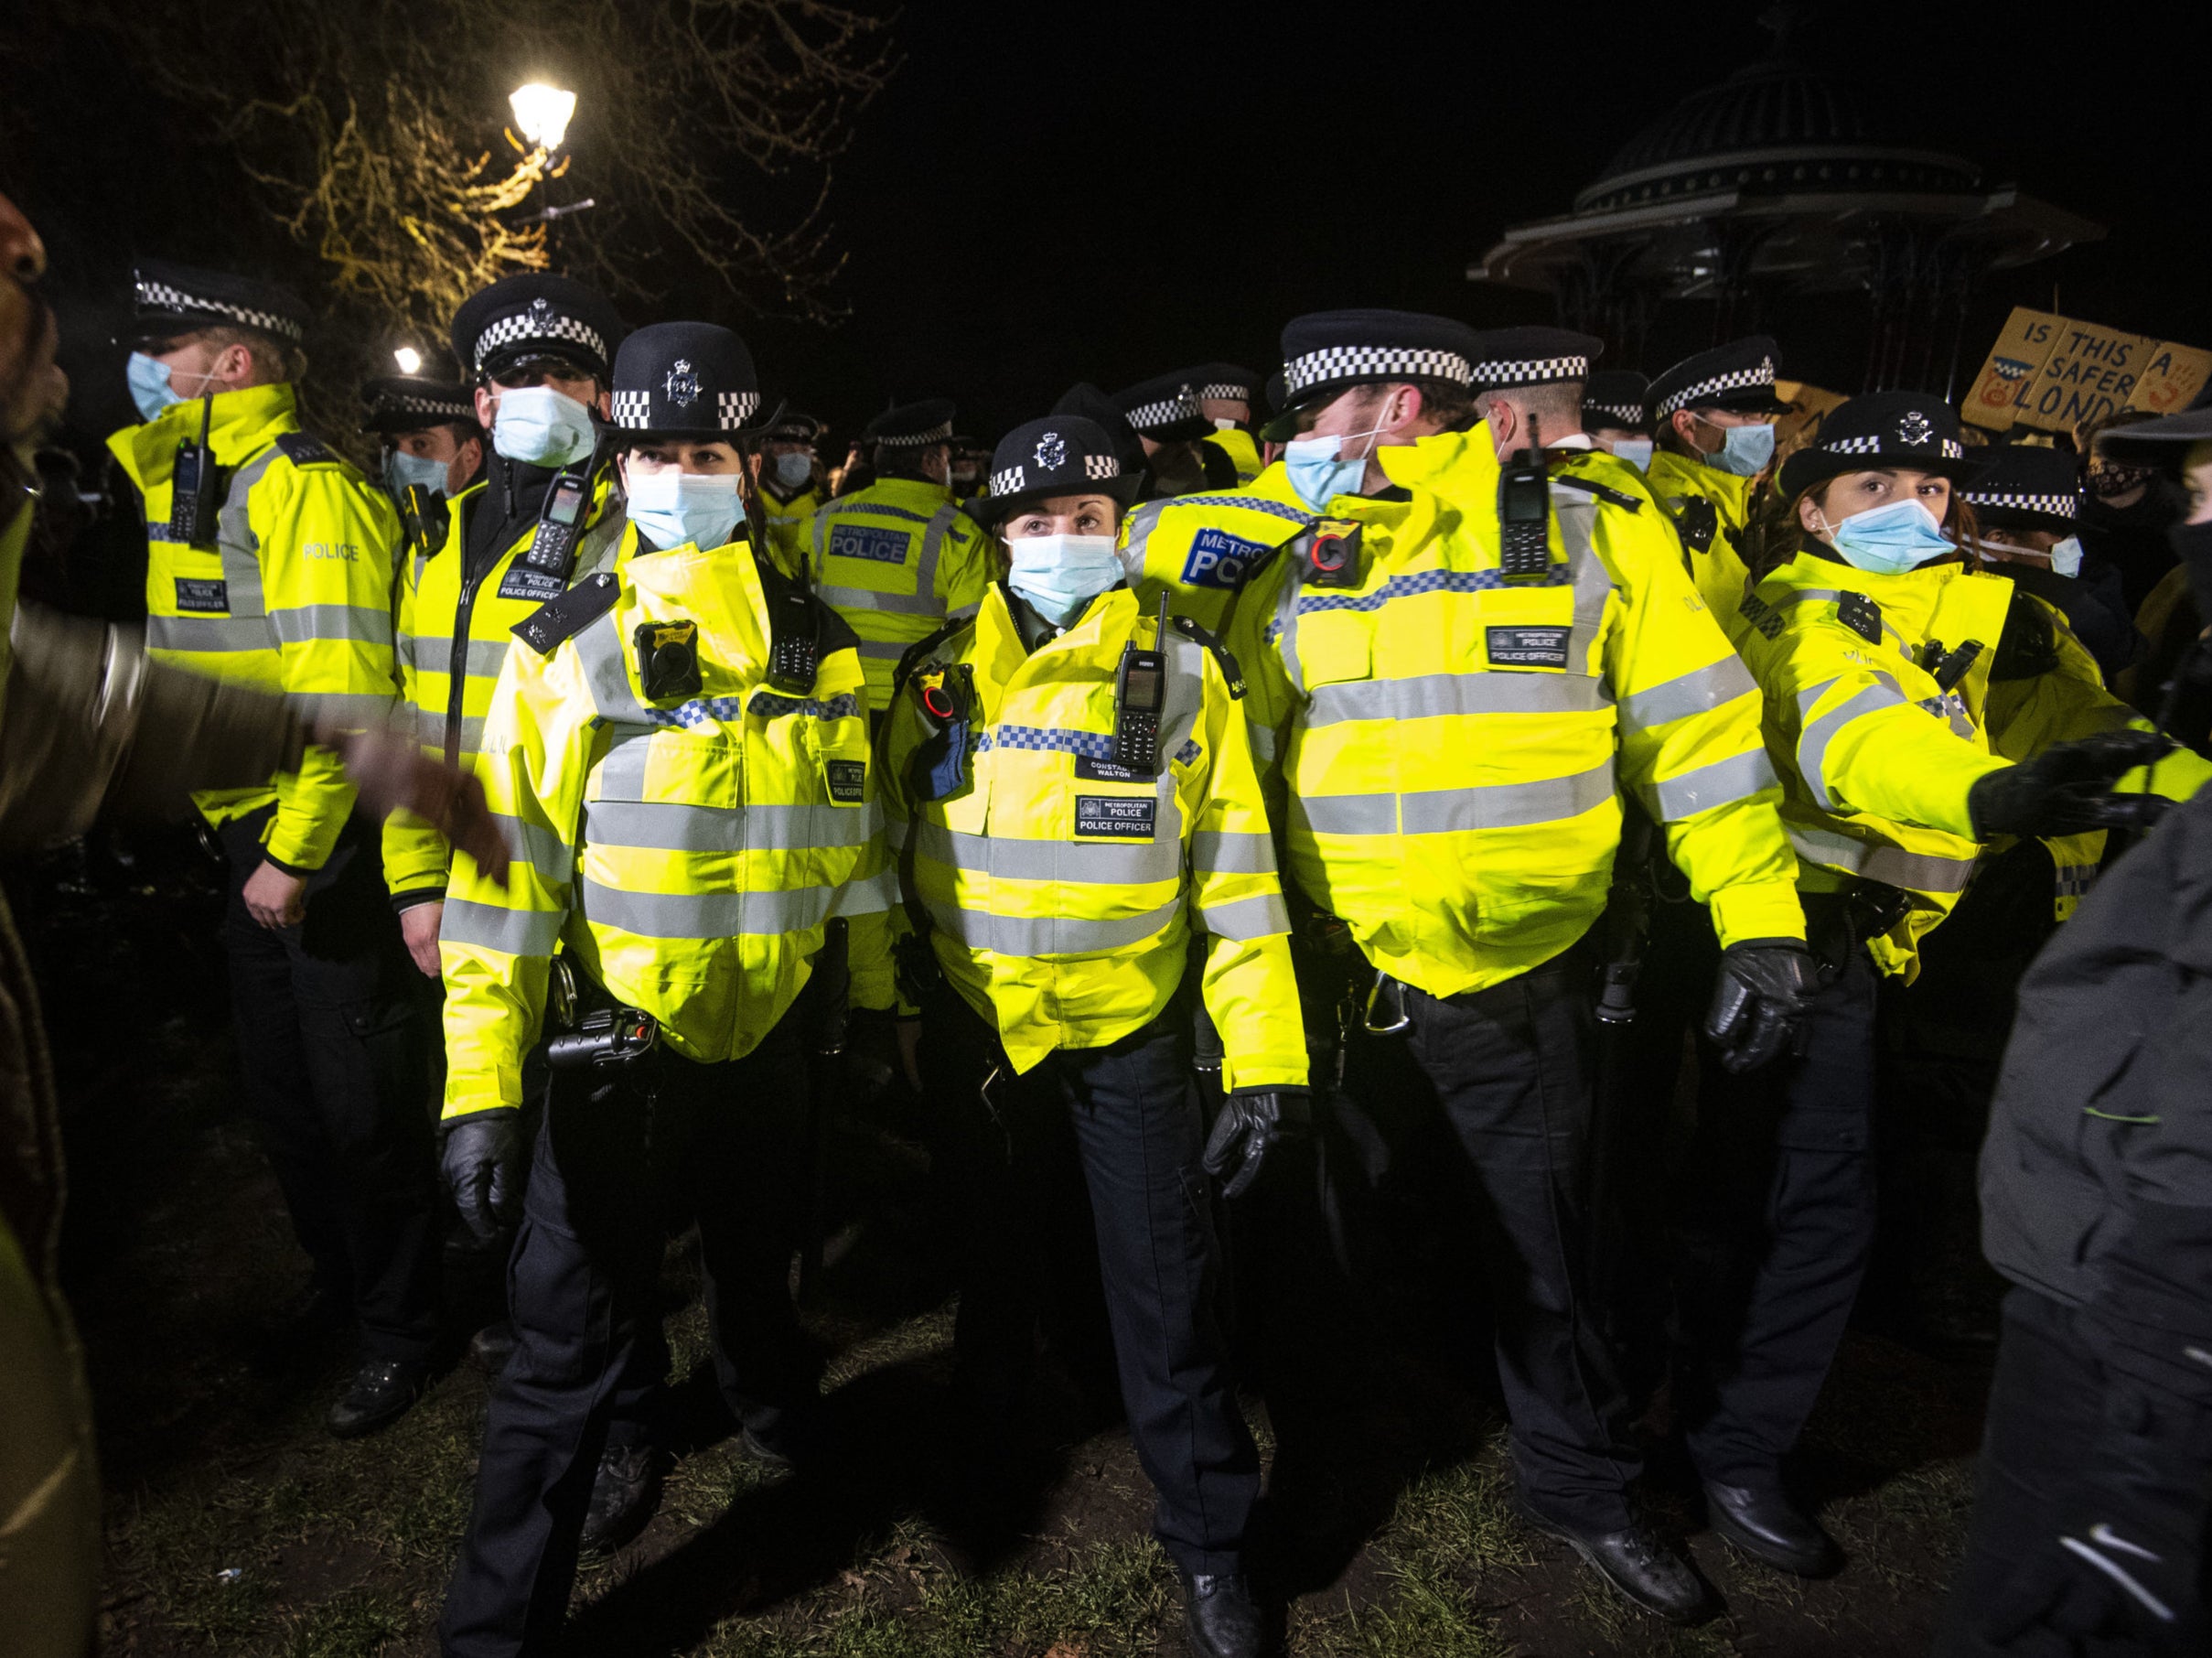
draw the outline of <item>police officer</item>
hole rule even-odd
[[[862,669],[851,631],[758,551],[744,525],[759,396],[751,356],[736,334],[703,323],[640,328],[619,349],[611,402],[630,515],[613,562],[524,620],[489,712],[479,776],[516,836],[512,884],[502,892],[458,861],[442,941],[446,988],[446,1173],[465,1215],[511,1211],[524,1144],[521,1060],[546,1020],[553,1070],[510,1275],[518,1343],[490,1404],[473,1513],[440,1629],[446,1653],[473,1655],[550,1651],[564,1615],[589,1494],[610,1445],[650,1465],[650,1443],[614,1446],[614,1431],[636,1427],[639,1349],[666,1368],[657,1311],[665,1200],[672,1190],[699,1219],[720,1386],[759,1454],[788,1458],[812,1437],[820,1379],[787,1295],[804,1093],[801,1052],[786,1014],[808,982],[830,918],[847,912],[880,930],[888,897],[870,767]],[[853,989],[862,1007],[888,1007],[890,974],[860,971]]]
[[[341,1437],[371,1432],[404,1413],[426,1377],[438,1307],[435,1162],[415,1086],[423,1052],[389,914],[381,899],[376,828],[353,818],[355,793],[333,751],[314,748],[297,768],[258,786],[197,793],[198,808],[220,835],[232,872],[225,929],[242,1076],[300,1241],[315,1265],[314,1289],[295,1312],[307,1323],[351,1314],[360,1327],[361,1362],[327,1423]],[[147,644],[153,660],[285,695],[341,730],[381,727],[392,708],[392,576],[397,529],[391,500],[298,425],[294,393],[306,313],[287,290],[256,279],[147,260],[135,274],[136,309],[127,380],[145,422],[113,434],[108,445],[141,498],[148,528]]]
[[[775,416],[763,436],[760,447],[759,501],[772,553],[782,574],[804,581],[812,520],[828,498],[828,487],[817,449],[823,432],[822,423],[809,414],[788,409]]]
[[[1981,526],[1974,545],[1984,559],[1994,560],[2017,588],[2032,593],[2063,615],[2069,629],[2094,658],[2109,684],[2144,652],[2119,571],[2101,556],[2088,555],[2077,532],[2085,494],[2077,457],[2042,446],[2002,445],[1983,450],[1981,470],[1964,487],[1963,497]]]
[[[463,302],[451,325],[454,354],[471,372],[473,413],[492,443],[482,479],[410,512],[397,614],[397,651],[402,694],[425,748],[466,768],[479,749],[483,719],[512,641],[510,629],[607,557],[624,523],[610,462],[600,457],[595,416],[606,414],[608,362],[623,329],[611,303],[579,282],[551,274],[528,273],[502,279]],[[440,973],[438,939],[451,851],[441,835],[409,814],[396,813],[382,831],[385,877],[410,953],[422,973],[435,978]]]
[[[1250,485],[1264,467],[1252,434],[1254,410],[1262,382],[1252,371],[1227,362],[1212,362],[1184,371],[1182,377],[1193,383],[1200,412],[1216,428],[1202,441],[1229,457],[1238,486]]]
[[[1676,516],[1694,581],[1712,611],[1733,636],[1747,576],[1745,547],[1754,487],[1770,466],[1775,453],[1774,417],[1789,410],[1775,393],[1775,342],[1756,335],[1730,342],[1679,361],[1653,381],[1648,393],[1657,448],[1647,469],[1652,488]]]
[[[1055,415],[1017,427],[997,446],[983,511],[1006,547],[1012,573],[987,592],[979,612],[911,657],[884,737],[888,835],[901,853],[907,908],[950,986],[960,1094],[982,1087],[964,1210],[972,1225],[958,1332],[964,1362],[1026,1345],[1029,1302],[1021,1290],[1044,1220],[1039,1151],[1061,1113],[1070,1117],[1091,1197],[1122,1389],[1139,1457],[1158,1494],[1154,1528],[1185,1577],[1192,1642],[1208,1655],[1255,1653],[1262,1632],[1244,1571],[1258,1456],[1236,1407],[1215,1300],[1220,1259],[1200,1164],[1244,1187],[1286,1122],[1304,1116],[1306,1059],[1287,952],[1287,921],[1232,667],[1194,628],[1163,626],[1123,584],[1112,531],[1138,480],[1121,469],[1108,434],[1081,417]],[[1222,1037],[1228,1104],[1208,1144],[1191,1062],[1190,1007],[1200,995]],[[1191,924],[1208,934],[1201,985],[1186,981]]]
[[[1648,380],[1642,372],[1632,370],[1595,371],[1583,385],[1582,425],[1596,446],[1644,471],[1648,468],[1653,453],[1649,419]]]
[[[382,482],[405,514],[407,490],[418,487],[449,500],[479,479],[487,454],[483,428],[478,425],[470,387],[421,376],[391,376],[372,379],[363,388],[368,429],[381,436],[383,448]]]
[[[1705,1597],[1692,1572],[1628,1511],[1625,1490],[1638,1465],[1617,1416],[1617,1384],[1580,1291],[1582,1154],[1592,1102],[1591,964],[1578,946],[1603,908],[1622,820],[1616,788],[1626,785],[1666,828],[1670,848],[1714,913],[1727,946],[1710,1022],[1738,1064],[1764,1063],[1791,1041],[1811,978],[1754,685],[1686,582],[1673,536],[1657,522],[1517,464],[1507,477],[1489,436],[1454,431],[1399,444],[1423,378],[1469,383],[1468,331],[1441,318],[1357,311],[1300,318],[1283,333],[1288,413],[1298,429],[1285,463],[1319,520],[1314,538],[1266,564],[1237,601],[1231,651],[1245,667],[1256,751],[1283,782],[1290,871],[1306,900],[1343,921],[1375,972],[1369,1027],[1400,1035],[1466,1157],[1461,1174],[1474,1188],[1521,1505],[1535,1525],[1567,1541],[1625,1598],[1673,1619],[1697,1616]]]
[[[1136,434],[1145,454],[1154,495],[1174,495],[1237,486],[1236,462],[1226,450],[1205,442],[1217,430],[1200,408],[1196,384],[1187,374],[1179,372],[1152,378],[1112,393],[1112,400]]]
[[[1814,444],[1790,456],[1778,475],[1777,520],[1789,533],[1781,561],[1744,601],[1738,645],[1766,696],[1768,749],[1784,777],[1783,819],[1793,845],[1821,983],[1803,1049],[1757,1075],[1707,1080],[1690,1168],[1698,1184],[1685,1208],[1693,1237],[1682,1312],[1690,1359],[1675,1392],[1714,1527],[1731,1545],[1779,1569],[1817,1577],[1841,1564],[1836,1545],[1785,1491],[1783,1465],[1815,1403],[1860,1286],[1874,1233],[1874,1025],[1878,982],[1917,973],[1920,941],[1960,900],[1985,844],[1996,835],[2072,835],[2142,820],[2142,801],[2108,797],[2116,779],[2167,748],[2100,688],[2093,664],[2058,653],[2047,608],[1966,563],[1957,542],[1959,481],[1976,470],[1949,404],[1925,393],[1889,391],[1854,398],[1830,413]],[[2193,789],[2207,769],[2191,755],[2161,761],[2162,785]]]
[[[951,619],[973,610],[993,576],[989,539],[951,497],[949,483],[954,404],[942,399],[889,408],[863,429],[861,445],[875,481],[821,508],[812,519],[810,573],[813,588],[857,634],[867,677],[870,712],[878,718],[889,704],[893,673],[903,651]]]

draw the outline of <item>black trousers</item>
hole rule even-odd
[[[1872,1121],[1874,1097],[1876,974],[1864,947],[1852,946],[1816,1000],[1808,1053],[1734,1078],[1712,1065],[1706,1069],[1682,1219],[1681,1311],[1687,1352],[1676,1383],[1692,1460],[1706,1481],[1767,1489],[1779,1486],[1781,1459],[1795,1447],[1838,1350],[1871,1253],[1876,1214]]]
[[[660,1276],[669,1222],[688,1211],[699,1223],[715,1372],[725,1402],[744,1424],[772,1437],[798,1430],[819,1406],[819,1364],[791,1307],[788,1279],[803,1198],[801,1158],[806,1104],[804,1057],[789,1017],[745,1060],[703,1066],[660,1048],[626,1068],[553,1071],[510,1271],[510,1308],[518,1344],[490,1398],[472,1516],[439,1628],[445,1653],[474,1658],[550,1651],[565,1615],[596,1468],[608,1437],[644,1437],[668,1361],[661,1327]]]
[[[957,1343],[963,1362],[990,1363],[1028,1345],[1037,1315],[1042,1240],[1052,1223],[1051,1149],[1060,1130],[1071,1126],[1094,1220],[1096,1244],[1122,1398],[1138,1457],[1156,1492],[1154,1534],[1183,1570],[1216,1574],[1239,1572],[1260,1483],[1257,1448],[1239,1411],[1218,1307],[1223,1269],[1208,1179],[1202,1167],[1203,1130],[1186,1013],[1175,1006],[1141,1029],[1101,1049],[1056,1051],[1025,1075],[1014,1076],[991,1029],[961,1003],[954,1049],[962,1058],[946,1090],[949,1104],[968,1119],[955,1144],[965,1231]]]
[[[1990,1394],[1969,1539],[1935,1651],[1947,1658],[2201,1658],[2212,1560],[2206,1527],[2212,1519],[2212,1409],[2158,1394],[2103,1362],[2097,1342],[2078,1329],[2074,1309],[2029,1289],[2015,1287],[2004,1302],[1997,1366]],[[2105,1520],[2125,1535],[2143,1536],[2116,1495],[2127,1483],[2106,1479],[2098,1502],[2077,1501],[2085,1476],[2111,1474],[2105,1438],[2116,1418],[2150,1443],[2150,1454],[2130,1458],[2131,1468],[2153,1483],[2132,1493],[2146,1509],[2196,1515],[2194,1556],[2160,1584],[2193,1579],[2197,1591],[2167,1641],[2061,1632],[2033,1610],[2057,1599],[2061,1575],[2089,1570],[2058,1553],[2056,1539]]]
[[[328,862],[306,880],[305,921],[282,930],[264,929],[245,910],[242,888],[263,860],[260,836],[274,808],[225,824],[219,834],[231,868],[224,930],[238,1055],[244,1090],[300,1243],[310,1256],[318,1284],[354,1308],[365,1358],[427,1361],[436,1333],[440,1255],[435,1139],[422,1093],[424,1035],[396,924],[382,888],[376,828],[357,820],[347,824]]]
[[[1504,984],[1443,1000],[1406,988],[1407,1049],[1432,1089],[1465,1159],[1480,1265],[1494,1306],[1497,1363],[1509,1416],[1511,1454],[1524,1500],[1547,1517],[1576,1528],[1615,1530],[1629,1523],[1624,1489],[1640,1470],[1637,1453],[1619,1433],[1620,1383],[1583,1292],[1584,1160],[1593,1102],[1595,1041],[1589,964],[1579,949]]]

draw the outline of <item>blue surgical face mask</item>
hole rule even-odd
[[[1720,450],[1705,452],[1704,462],[1719,470],[1741,477],[1755,477],[1772,460],[1776,444],[1774,426],[1768,423],[1727,427],[1723,430],[1723,445]]]
[[[185,400],[174,387],[171,366],[139,351],[132,351],[126,364],[126,379],[131,395],[143,418],[149,422],[158,418],[164,411]],[[203,390],[212,375],[197,376]]]
[[[632,468],[626,480],[627,516],[659,549],[669,550],[690,543],[706,552],[730,544],[743,514],[736,474],[690,474],[669,469],[648,473]]]
[[[1860,569],[1880,574],[1902,574],[1938,557],[1958,554],[1959,547],[1943,534],[1934,516],[1918,501],[1906,500],[1857,513],[1828,528],[1833,547],[1848,563]]]
[[[1615,439],[1610,451],[1615,457],[1635,467],[1639,472],[1648,471],[1655,446],[1650,439]]]
[[[495,452],[515,462],[552,468],[567,466],[589,457],[596,439],[587,406],[547,386],[500,390],[491,440]]]
[[[795,490],[811,479],[814,458],[803,451],[790,451],[775,456],[772,460],[772,474],[778,484],[788,490]]]
[[[1056,625],[1067,626],[1091,598],[1113,587],[1124,578],[1113,535],[1055,534],[1014,538],[1007,543],[1011,566],[1007,584]]]
[[[387,487],[395,498],[403,496],[410,488],[421,486],[441,495],[446,492],[448,468],[446,462],[401,450],[393,450],[386,457],[385,476]]]
[[[2083,558],[2083,547],[2078,537],[2068,536],[2054,544],[2050,551],[2051,565],[2056,574],[2071,578],[2078,578]]]
[[[1334,495],[1359,493],[1380,426],[1349,436],[1333,436],[1294,439],[1286,444],[1283,458],[1292,486],[1302,501],[1315,511],[1324,511]],[[1348,442],[1356,442],[1367,439],[1367,447],[1357,458],[1341,458],[1341,449]]]

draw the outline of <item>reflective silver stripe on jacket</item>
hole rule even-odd
[[[1402,678],[1336,682],[1315,688],[1303,720],[1310,727],[1353,720],[1404,720],[1466,715],[1585,713],[1602,708],[1610,701],[1600,681],[1585,674],[1496,671],[1464,673],[1440,673]]]
[[[250,524],[250,494],[282,451],[273,443],[233,473],[224,502],[218,511],[217,535],[230,613],[234,618],[259,616],[265,612],[258,540]]]
[[[615,928],[640,937],[703,942],[743,935],[769,936],[805,931],[819,927],[832,912],[838,888],[827,886],[739,892],[722,891],[689,894],[648,894],[607,887],[586,876],[579,881],[577,908],[587,921],[598,926]]]
[[[1272,836],[1267,834],[1200,830],[1192,834],[1188,858],[1194,874],[1276,874],[1277,859]]]
[[[258,616],[241,618],[189,616],[148,616],[146,626],[146,642],[149,649],[200,653],[272,651],[277,647],[267,619]]]
[[[447,721],[443,712],[419,708],[415,712],[417,740],[425,748],[442,752],[446,742]],[[458,722],[457,750],[464,755],[478,753],[482,748],[485,716],[466,716]]]
[[[573,872],[574,866],[572,850],[558,832],[508,813],[492,813],[511,860],[531,866],[542,878],[550,882],[565,882]]]
[[[441,942],[474,946],[517,956],[551,957],[557,945],[568,912],[511,910],[464,899],[448,899],[439,926]]]
[[[503,667],[509,649],[514,641],[511,635],[502,632],[497,639],[486,640],[471,639],[467,646],[465,673],[470,678],[497,678]],[[412,636],[415,662],[419,671],[445,674],[449,671],[454,643],[449,636],[415,635]]]
[[[1804,726],[1795,752],[1799,772],[1820,808],[1832,812],[1840,810],[1827,788],[1823,770],[1826,750],[1842,727],[1857,718],[1886,707],[1913,705],[1887,675],[1880,675],[1880,683],[1864,687],[1840,706]],[[1798,694],[1800,717],[1836,681],[1832,680]]]
[[[915,845],[917,857],[968,873],[997,878],[1109,887],[1123,887],[1181,879],[1181,847],[1174,835],[1158,836],[1150,842],[1099,842],[1054,839],[1022,839],[955,832],[925,819],[918,827]]]
[[[1732,653],[1702,668],[1642,690],[1619,700],[1619,719],[1624,732],[1642,731],[1711,711],[1758,689],[1756,682],[1740,658]]]
[[[328,641],[357,642],[390,648],[392,633],[391,612],[381,607],[317,604],[276,608],[267,612],[269,629],[283,646]]]
[[[695,853],[778,852],[858,848],[873,837],[875,813],[864,807],[807,804],[752,805],[725,808],[679,802],[596,799],[585,802],[583,832],[586,843],[599,846]]]
[[[1761,746],[1677,776],[1648,784],[1640,792],[1648,810],[1661,823],[1675,823],[1779,786],[1768,755]]]
[[[1053,917],[1038,918],[1012,916],[961,909],[950,904],[931,903],[927,906],[935,926],[967,947],[1005,955],[1041,956],[1092,953],[1126,949],[1154,937],[1176,919],[1184,901],[1180,893],[1153,911],[1138,916],[1103,921]]]
[[[1791,824],[1786,827],[1794,848],[1808,861],[1908,890],[1932,894],[1947,894],[1965,891],[1980,856],[1959,859],[1930,854],[1916,854],[1897,846],[1875,844],[1845,834]]]
[[[287,693],[285,703],[305,720],[327,724],[347,731],[364,731],[385,727],[397,705],[396,694],[357,693]]]
[[[1415,792],[1290,797],[1293,814],[1315,834],[1436,834],[1532,826],[1571,819],[1599,806],[1614,794],[1614,770],[1611,759],[1582,774],[1525,782]]]
[[[1286,904],[1278,893],[1267,893],[1220,903],[1194,903],[1197,919],[1207,932],[1222,939],[1241,942],[1289,932],[1289,921]]]

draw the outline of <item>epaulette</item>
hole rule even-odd
[[[1643,503],[1639,498],[1598,482],[1569,474],[1555,475],[1551,480],[1555,485],[1571,489],[1589,494],[1608,504],[1638,512]]]
[[[318,438],[306,432],[279,434],[274,440],[278,449],[295,466],[339,463],[342,458],[331,450]]]
[[[962,629],[972,624],[974,619],[972,615],[952,619],[907,649],[902,654],[894,671],[894,695],[902,693],[907,682],[936,648]]]
[[[1739,613],[1745,622],[1769,641],[1778,638],[1785,625],[1783,617],[1753,591],[1745,594],[1739,604]]]
[[[1176,631],[1211,652],[1222,672],[1232,699],[1241,699],[1247,687],[1234,655],[1217,636],[1189,617],[1177,615],[1171,618],[1171,624]]]
[[[1878,602],[1863,592],[1854,590],[1846,593],[1837,600],[1837,619],[1847,628],[1871,644],[1880,644],[1883,635],[1882,609]]]
[[[2015,681],[2035,678],[2056,670],[2060,664],[2057,632],[2050,614],[2038,598],[2015,586],[1989,675],[1992,681]]]
[[[543,656],[550,656],[559,646],[611,609],[619,597],[620,585],[612,573],[603,572],[590,576],[540,606],[532,615],[511,628],[510,632]]]
[[[1718,511],[1711,501],[1700,496],[1681,497],[1681,504],[1673,513],[1675,526],[1684,544],[1695,553],[1703,554],[1709,551],[1720,527]]]

